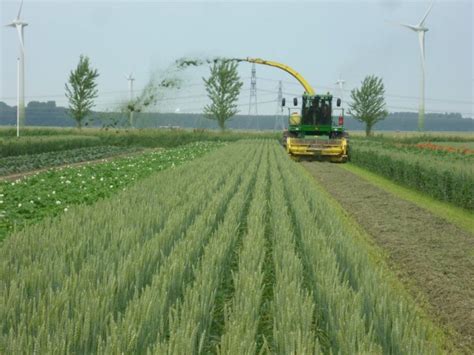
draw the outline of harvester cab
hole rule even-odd
[[[335,98],[330,93],[324,94],[316,94],[314,90],[304,78],[297,72],[291,68],[283,64],[256,58],[237,59],[236,60],[276,67],[285,71],[298,80],[305,90],[301,103],[301,109],[297,111],[293,108],[289,108],[289,115],[288,130],[283,132],[283,144],[290,155],[296,158],[324,159],[336,162],[346,162],[349,157],[349,150],[347,134],[344,129],[344,111],[341,107],[341,101],[338,97],[335,101],[335,108],[333,111],[333,102]],[[294,106],[298,106],[298,99],[294,98],[293,102]],[[286,106],[286,100],[283,98],[282,105]],[[335,116],[335,111],[340,114]]]

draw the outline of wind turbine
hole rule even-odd
[[[339,79],[334,83],[339,87],[341,96],[341,101],[344,102],[343,97],[344,93],[343,90],[344,90],[343,88],[346,82],[346,81],[340,78],[341,79]]]
[[[135,80],[132,73],[130,73],[126,78],[129,82],[129,103],[131,103],[133,99],[134,94],[133,91],[133,83]],[[130,109],[129,112],[129,122],[131,127],[133,127],[133,110]]]
[[[425,21],[431,10],[433,6],[434,2],[433,1],[422,19],[417,25],[401,24],[400,25],[409,29],[417,33],[418,37],[421,55],[421,63],[422,67],[421,84],[420,94],[419,111],[418,128],[421,132],[424,128],[425,102],[425,34],[429,29],[425,25]]]
[[[16,17],[10,24],[6,25],[6,27],[12,27],[16,28],[19,37],[20,47],[20,53],[18,61],[17,69],[18,73],[17,78],[17,88],[18,92],[17,103],[17,136],[19,136],[19,128],[22,127],[23,129],[25,122],[25,100],[24,96],[25,92],[24,87],[24,61],[25,57],[24,38],[24,29],[28,24],[20,19],[23,4],[23,0],[22,0],[19,9],[18,13]]]

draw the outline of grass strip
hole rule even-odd
[[[383,189],[401,198],[411,202],[427,210],[469,232],[474,233],[474,214],[466,210],[448,203],[440,201],[421,192],[400,185],[384,177],[352,164],[345,164],[339,166],[349,171]]]

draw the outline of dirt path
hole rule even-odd
[[[303,165],[316,179],[366,231],[373,239],[388,255],[389,261],[415,298],[420,294],[425,301],[423,306],[440,321],[444,328],[457,330],[454,341],[469,354],[474,350],[474,236],[411,202],[402,199],[378,187],[335,164],[327,163],[307,162]]]

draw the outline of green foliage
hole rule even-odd
[[[99,76],[97,69],[90,68],[89,57],[81,55],[76,69],[71,71],[69,76],[68,83],[65,84],[66,96],[69,101],[69,111],[76,123],[79,130],[82,126],[82,122],[87,115],[91,112],[91,110],[94,105],[94,100],[98,95],[97,85],[96,80]]]
[[[351,92],[351,98],[353,102],[348,106],[350,107],[349,114],[355,119],[366,124],[366,134],[368,137],[371,133],[372,127],[378,122],[384,119],[388,114],[385,108],[385,101],[384,97],[385,91],[382,79],[375,76],[367,76],[363,81],[360,89],[353,89]]]
[[[253,141],[229,144],[187,164],[152,175],[110,198],[99,201],[93,206],[74,206],[60,218],[44,221],[15,232],[0,246],[0,273],[2,280],[0,298],[0,353],[20,352],[198,354],[207,350],[228,354],[278,353],[405,354],[438,354],[444,351],[440,332],[420,314],[413,301],[391,283],[393,275],[369,255],[366,243],[346,224],[337,210],[301,166],[288,159],[286,152],[274,141]],[[227,278],[232,278],[233,286],[222,310],[216,307],[218,291]],[[271,339],[264,339],[262,348],[257,348],[260,325],[268,316],[273,332]],[[264,305],[265,280],[273,280],[269,308]],[[215,319],[222,319],[225,324],[216,333],[210,330]],[[237,250],[238,254],[238,270],[232,270],[228,264]],[[267,260],[273,265],[274,277],[265,278]]]
[[[31,154],[35,154],[49,152],[54,152],[77,148],[92,147],[103,145],[106,145],[106,142],[95,136],[81,135],[47,135],[45,136],[32,136],[22,137],[21,139],[11,138],[0,138],[0,157],[7,157]]]
[[[351,145],[351,162],[354,164],[386,177],[394,181],[418,190],[440,200],[445,201],[472,211],[474,207],[474,156],[455,153],[424,150],[411,146],[397,146],[386,141],[374,142],[356,140]]]
[[[77,204],[90,204],[101,198],[107,197],[154,172],[178,165],[198,157],[219,146],[219,144],[202,142],[172,149],[147,153],[116,159],[105,163],[75,167],[68,167],[39,173],[24,179],[19,179],[13,182],[7,181],[0,181],[0,191],[1,197],[0,212],[2,216],[0,220],[0,240],[11,231],[16,224],[19,228],[26,223],[36,222],[48,216],[54,216]]]
[[[225,122],[238,113],[237,102],[240,92],[240,90],[243,84],[240,80],[237,70],[238,63],[230,61],[216,61],[210,69],[210,75],[208,79],[203,78],[211,104],[206,105],[204,108],[204,113],[206,117],[217,121],[221,130],[225,130]]]
[[[44,153],[23,155],[0,158],[0,176],[17,173],[27,172],[32,170],[45,168],[88,161],[100,159],[120,154],[136,152],[139,148],[131,147],[99,146],[96,147],[87,147],[63,150],[56,152],[48,152]]]
[[[135,130],[117,129],[85,129],[81,130],[69,129],[30,129],[27,136],[19,140],[10,135],[0,136],[0,157],[48,152],[85,147],[112,145],[124,147],[131,146],[153,148],[160,147],[165,148],[176,147],[185,144],[204,141],[219,142],[225,141],[232,142],[242,139],[279,138],[281,133],[270,132],[266,133],[260,133],[229,131],[222,132],[205,130],[163,129],[139,129]]]

